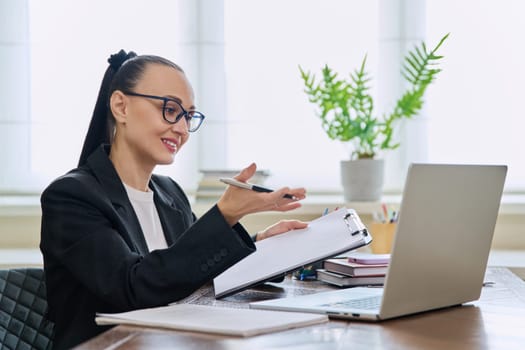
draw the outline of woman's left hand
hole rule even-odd
[[[266,229],[256,234],[256,242],[270,237],[276,235],[288,232],[289,231],[297,229],[302,229],[307,227],[308,223],[296,220],[281,220],[275,224],[266,228]]]

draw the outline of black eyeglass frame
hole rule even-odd
[[[185,118],[188,128],[188,132],[194,132],[198,130],[204,121],[205,117],[202,113],[194,110],[190,111],[185,110],[179,101],[171,98],[159,96],[144,94],[137,93],[132,91],[120,91],[126,95],[141,97],[159,100],[163,101],[162,112],[163,119],[170,124],[176,124],[183,117]],[[173,102],[177,104],[181,108],[182,112],[176,116],[175,120],[171,121],[165,117],[165,113],[166,107],[168,102]],[[190,128],[190,121],[195,118],[200,121],[195,128]]]

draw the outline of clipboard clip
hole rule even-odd
[[[357,214],[354,209],[349,209],[348,211],[343,218],[353,237],[354,236],[360,234],[361,234],[366,237],[368,234],[367,228],[365,226],[362,222]]]

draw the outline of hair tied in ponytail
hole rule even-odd
[[[114,54],[112,54],[108,60],[108,64],[109,63],[111,68],[112,68],[116,71],[120,68],[123,63],[130,58],[135,57],[136,55],[132,50],[128,53],[121,49],[118,53]]]

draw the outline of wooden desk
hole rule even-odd
[[[79,349],[217,349],[225,350],[286,349],[494,349],[523,349],[525,345],[525,282],[505,268],[489,268],[484,280],[495,283],[484,287],[479,300],[460,307],[454,307],[400,318],[379,323],[332,320],[329,323],[246,338],[228,337],[186,332],[125,326],[118,326],[77,347]],[[203,288],[185,300],[184,302],[240,308],[247,308],[247,302],[264,299],[310,293],[331,288],[319,282],[302,282],[288,278],[281,284],[269,284],[242,292],[222,300],[214,300],[211,288]]]

